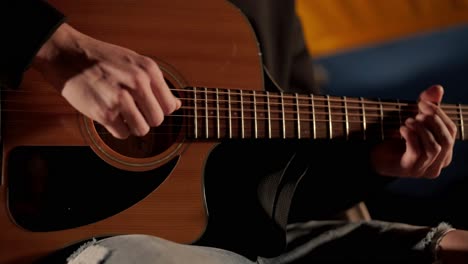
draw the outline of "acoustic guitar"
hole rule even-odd
[[[398,128],[407,115],[413,114],[414,103],[401,101],[305,94],[265,92],[261,57],[254,32],[243,14],[226,1],[216,0],[187,1],[183,0],[160,1],[154,0],[129,1],[99,0],[67,1],[54,0],[50,3],[67,15],[69,23],[79,30],[99,39],[127,47],[154,59],[162,69],[173,90],[183,101],[182,108],[166,119],[163,125],[153,129],[144,137],[131,137],[126,140],[115,139],[100,125],[77,112],[38,73],[31,69],[26,73],[20,90],[2,91],[3,162],[0,190],[0,264],[27,263],[61,248],[90,238],[109,235],[142,233],[157,236],[182,243],[190,243],[198,239],[206,229],[208,215],[203,183],[203,174],[206,158],[212,149],[222,140],[237,139],[382,139],[399,137]],[[458,125],[458,139],[465,140],[465,118],[467,105],[441,105]],[[105,196],[97,198],[101,191],[92,192],[85,189],[98,185],[100,189],[117,189],[113,197]],[[142,193],[129,195],[130,189],[145,189]],[[82,202],[95,207],[94,211],[78,205]],[[87,178],[87,169],[101,173]],[[132,181],[138,182],[138,188],[133,188]],[[76,149],[68,154],[63,150]],[[73,192],[78,198],[69,198]],[[122,189],[116,187],[118,180]]]

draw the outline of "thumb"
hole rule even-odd
[[[429,101],[437,104],[441,102],[443,97],[444,91],[443,87],[440,85],[433,85],[424,91],[420,94],[419,101]]]

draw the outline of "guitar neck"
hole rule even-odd
[[[389,138],[400,138],[399,128],[409,116],[414,116],[417,112],[416,102],[397,100],[385,100],[356,97],[287,93],[281,92],[277,93],[258,91],[211,88],[190,87],[184,90],[183,103],[184,114],[188,121],[186,134],[193,139],[333,139],[337,138],[366,140],[370,139],[381,140]],[[457,104],[441,104],[442,108],[458,127],[457,139],[462,140],[467,139],[464,116],[468,116],[466,105]]]

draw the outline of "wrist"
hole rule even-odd
[[[437,246],[436,251],[436,256],[440,263],[445,263],[443,264],[452,263],[468,263],[468,231],[462,230],[453,229],[443,235],[441,238]]]
[[[76,49],[78,46],[79,32],[66,23],[64,23],[57,28],[57,29],[48,40],[44,44],[39,50],[36,54],[33,60],[32,65],[34,67],[40,69],[46,65],[51,63],[57,59],[64,52],[71,49]]]

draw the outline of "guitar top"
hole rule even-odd
[[[101,128],[75,111],[37,72],[30,70],[25,75],[20,91],[3,91],[2,96],[2,125],[4,129],[3,168],[0,189],[0,263],[26,263],[66,246],[91,237],[113,234],[144,233],[183,243],[190,243],[198,239],[206,228],[207,215],[203,192],[202,175],[205,158],[214,146],[214,142],[187,143],[180,129],[166,138],[156,137],[157,133],[150,133],[147,139],[130,138],[127,142],[114,142],[101,132]],[[217,0],[187,1],[113,1],[109,0],[69,1],[54,0],[49,2],[67,16],[67,22],[79,30],[98,39],[123,46],[154,59],[161,68],[173,89],[179,90],[188,86],[207,87],[243,88],[247,90],[263,90],[263,76],[260,54],[254,32],[243,15],[228,2]],[[48,226],[41,225],[37,214],[31,206],[47,200],[38,190],[51,180],[72,174],[76,168],[63,168],[67,163],[56,165],[65,170],[52,177],[53,171],[44,167],[50,157],[57,157],[57,151],[78,148],[78,152],[69,155],[76,157],[75,164],[87,160],[76,155],[84,149],[93,150],[98,161],[111,167],[96,176],[111,172],[121,175],[125,172],[146,173],[146,179],[141,184],[155,187],[135,196],[138,202],[119,211],[102,209],[112,213],[93,222],[87,220],[73,227],[72,223],[62,223],[58,226]],[[21,194],[22,185],[34,180],[29,186],[36,190],[27,197]],[[21,162],[30,162],[32,170],[22,170]],[[61,180],[69,188],[80,185]],[[157,173],[152,179],[148,175],[155,169]],[[37,157],[45,149],[44,157]],[[90,164],[81,164],[82,169]],[[173,122],[186,122],[178,119]]]

